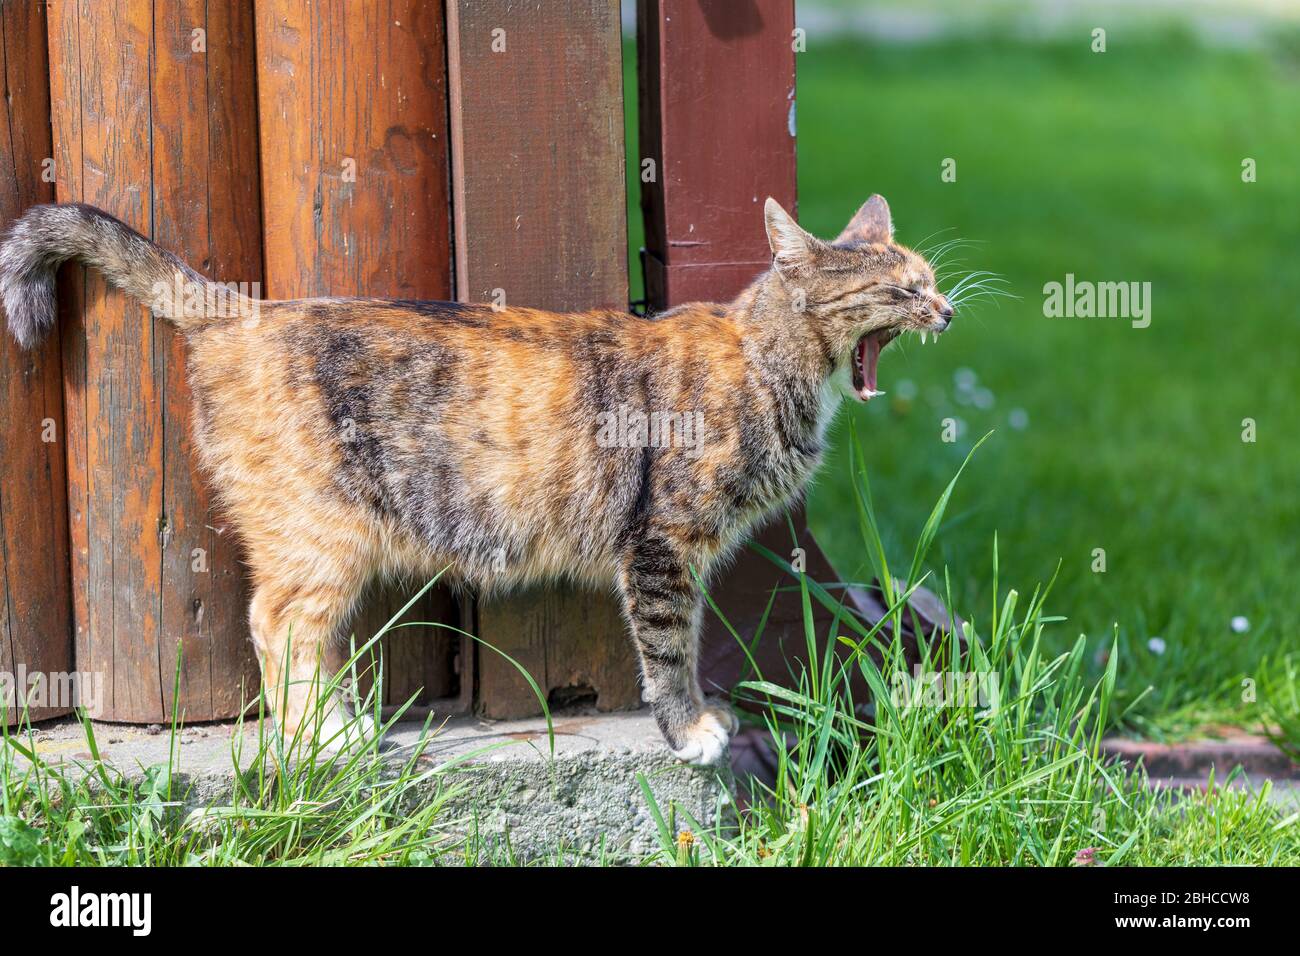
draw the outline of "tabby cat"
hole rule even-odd
[[[645,320],[610,310],[561,315],[527,308],[361,298],[255,301],[208,280],[118,220],[92,206],[69,204],[34,207],[17,220],[0,249],[0,294],[16,341],[29,348],[56,322],[55,269],[66,259],[84,263],[179,327],[187,341],[198,456],[242,541],[252,581],[251,631],[278,714],[282,732],[295,732],[316,703],[321,649],[344,630],[359,592],[376,575],[446,575],[483,593],[561,577],[617,590],[640,659],[644,696],[675,756],[709,764],[721,758],[737,723],[727,706],[704,698],[696,675],[702,600],[693,572],[705,582],[754,528],[797,497],[823,457],[826,430],[844,394],[864,402],[877,395],[878,355],[902,331],[942,333],[953,314],[925,258],[895,242],[888,204],[873,195],[832,242],[809,235],[771,198],[764,209],[773,265],[729,304],[690,303]]]

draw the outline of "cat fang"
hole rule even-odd
[[[850,374],[851,392],[859,401],[866,402],[876,397],[884,395],[885,391],[877,388],[877,364],[881,353],[900,333],[895,330],[884,330],[866,334],[860,339],[852,352]],[[923,345],[930,341],[937,342],[942,330],[923,330],[916,333]]]

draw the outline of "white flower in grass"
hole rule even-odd
[[[1011,410],[1008,417],[1008,421],[1011,427],[1016,430],[1024,430],[1029,425],[1029,417],[1027,411],[1022,408],[1016,408]]]
[[[1232,631],[1238,634],[1246,633],[1249,629],[1250,625],[1248,619],[1244,616],[1239,615],[1233,617],[1230,623]]]
[[[1160,637],[1156,636],[1150,638],[1147,643],[1148,648],[1153,654],[1161,655],[1165,652],[1167,647],[1166,642]]]

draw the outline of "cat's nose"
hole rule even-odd
[[[936,315],[943,323],[944,330],[950,325],[954,314],[954,310],[950,302],[944,296],[936,296],[931,305]]]

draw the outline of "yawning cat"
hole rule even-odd
[[[797,498],[822,458],[826,428],[844,394],[865,402],[877,394],[878,355],[901,332],[942,333],[953,314],[925,258],[894,242],[888,205],[873,195],[831,243],[810,236],[771,198],[764,211],[773,264],[730,304],[691,303],[646,320],[610,310],[568,314],[484,305],[350,298],[256,301],[209,281],[114,217],[79,203],[34,207],[16,222],[0,250],[0,292],[13,336],[28,348],[56,321],[54,270],[66,259],[84,263],[179,327],[187,339],[198,455],[243,544],[252,580],[251,629],[268,687],[283,731],[294,732],[315,702],[320,650],[343,629],[362,588],[376,575],[438,573],[485,592],[560,577],[618,590],[641,663],[644,696],[675,755],[702,764],[720,759],[736,720],[727,707],[704,698],[695,673],[702,604],[694,573],[704,582],[759,523]]]

